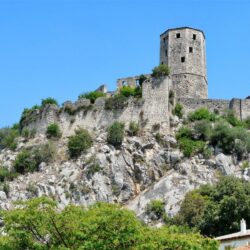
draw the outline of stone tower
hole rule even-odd
[[[206,69],[205,37],[204,33],[200,30],[187,27],[182,27],[180,28],[170,29],[160,35],[160,63],[168,65],[170,67],[172,80],[174,89],[177,97],[193,98],[206,99],[208,96],[208,91]]]

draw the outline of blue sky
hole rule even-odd
[[[250,94],[250,78],[248,74],[250,67],[250,0],[121,0],[0,0],[0,127],[17,123],[23,109],[40,103],[41,99],[51,96],[57,99],[61,103],[67,100],[76,100],[80,93],[96,89],[101,84],[107,84],[110,90],[114,89],[117,78],[151,72],[152,68],[159,63],[159,35],[167,29],[182,26],[189,26],[204,30],[206,35],[209,94],[210,98],[227,98],[237,97],[244,98]]]

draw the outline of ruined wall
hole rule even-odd
[[[186,113],[192,112],[199,108],[203,108],[202,107],[206,108],[212,112],[217,111],[220,113],[229,108],[230,101],[229,100],[213,99],[200,99],[184,98],[180,98],[176,101],[183,105],[184,111]]]
[[[124,86],[136,87],[139,86],[139,82],[140,76],[135,76],[131,77],[121,78],[117,80],[117,89],[119,89],[123,87]],[[144,74],[145,77],[149,79],[152,77],[148,74]]]
[[[230,108],[234,110],[235,114],[241,119],[243,120],[249,117],[250,117],[250,99],[237,99],[235,98],[231,100],[230,104]]]
[[[148,119],[148,126],[151,127],[155,124],[160,124],[162,132],[168,132],[169,130],[169,91],[172,85],[171,79],[168,77],[161,79],[148,80],[143,83],[143,98],[145,101],[143,109],[144,115],[144,119]]]
[[[168,104],[169,86],[172,81],[168,78],[164,78],[162,79],[148,79],[143,84],[142,98],[129,98],[127,104],[123,109],[115,110],[109,110],[105,109],[105,98],[98,98],[94,104],[91,104],[89,100],[83,99],[74,103],[68,102],[64,103],[63,107],[59,108],[53,105],[49,105],[42,111],[38,111],[29,118],[24,127],[30,129],[35,129],[39,133],[45,133],[49,124],[54,123],[58,123],[63,132],[63,136],[71,136],[78,127],[85,128],[91,131],[94,131],[107,128],[110,124],[116,120],[124,122],[126,127],[128,127],[131,121],[139,122],[142,127],[147,131],[151,131],[153,124],[160,124],[162,132],[168,132],[169,125]]]

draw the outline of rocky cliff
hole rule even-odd
[[[231,174],[249,179],[250,171],[247,167],[243,172],[234,156],[227,156],[218,151],[210,159],[206,159],[200,154],[186,159],[178,148],[174,133],[182,124],[175,115],[171,120],[171,135],[164,135],[159,139],[156,132],[141,134],[137,136],[126,135],[121,148],[117,149],[107,143],[107,134],[106,129],[100,129],[92,132],[94,144],[87,152],[75,160],[69,159],[67,149],[68,137],[63,138],[49,142],[55,145],[56,151],[56,158],[50,163],[42,162],[39,166],[39,171],[19,176],[12,181],[8,181],[5,188],[0,193],[0,208],[5,209],[11,208],[14,201],[27,199],[44,195],[52,197],[59,201],[61,208],[70,203],[87,205],[99,201],[119,203],[135,211],[137,215],[146,221],[150,220],[145,212],[146,207],[149,202],[156,199],[164,200],[166,213],[172,217],[178,210],[181,202],[187,192],[203,184],[215,182],[220,175],[227,175]],[[44,134],[37,134],[35,138],[29,140],[19,137],[16,151],[5,149],[0,150],[0,165],[11,169],[18,153],[23,149],[30,149],[38,145],[44,144],[49,141]]]

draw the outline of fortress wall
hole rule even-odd
[[[213,99],[200,99],[184,98],[180,98],[176,101],[182,104],[184,108],[184,112],[187,113],[195,111],[196,109],[204,107],[213,112],[217,110],[220,113],[229,108],[229,104],[230,102],[229,100]]]
[[[196,75],[190,74],[175,74],[177,75],[172,75],[173,86],[175,90],[176,96],[181,98],[181,97],[185,96],[186,98],[205,99],[208,97],[208,86],[206,81],[204,77]]]
[[[168,77],[163,78],[148,80],[143,83],[143,88],[142,96],[145,101],[143,108],[143,120],[147,120],[148,126],[148,127],[152,127],[155,124],[160,124],[161,126],[162,132],[168,132],[169,130],[169,91],[172,85],[172,80]]]
[[[242,119],[246,119],[246,118],[250,117],[250,99],[246,99],[242,100],[242,106],[241,104],[242,112]]]
[[[123,109],[115,110],[109,110],[105,109],[105,98],[98,98],[94,104],[90,104],[90,100],[83,99],[74,103],[66,102],[61,109],[53,105],[49,105],[42,111],[37,110],[29,119],[24,128],[32,129],[36,129],[37,132],[44,134],[49,124],[54,123],[58,123],[65,137],[72,135],[77,128],[85,128],[93,132],[100,129],[105,129],[116,120],[120,121],[125,123],[125,127],[128,128],[130,122],[133,121],[140,123],[146,130],[151,130],[153,125],[157,123],[161,125],[161,129],[165,132],[168,132],[169,124],[168,105],[169,85],[172,81],[168,78],[163,79],[153,80],[150,79],[143,83],[143,94],[142,98],[129,98],[127,105]]]

